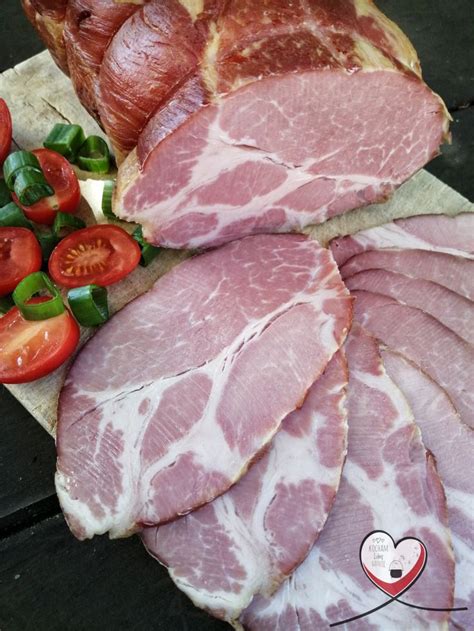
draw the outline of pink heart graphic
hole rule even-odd
[[[427,557],[427,551],[425,545],[418,539],[411,537],[403,538],[396,544],[391,536],[383,531],[374,531],[365,538],[360,549],[360,560],[363,570],[375,586],[391,597],[397,597],[408,589],[419,577],[425,568]]]

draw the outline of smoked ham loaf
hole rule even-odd
[[[88,110],[98,118],[112,141],[119,161],[128,156],[119,171],[114,211],[122,218],[143,224],[146,239],[171,248],[209,248],[252,233],[296,231],[348,210],[386,198],[400,184],[436,155],[448,132],[449,116],[442,101],[423,83],[417,54],[404,34],[368,0],[158,0],[129,2],[70,0],[67,5],[42,1],[26,7],[62,68],[65,56],[78,94]]]

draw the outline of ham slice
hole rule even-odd
[[[345,338],[351,323],[352,302],[341,280],[330,252],[304,236],[255,236],[183,262],[156,283],[153,289],[121,310],[86,345],[72,365],[60,396],[57,435],[58,461],[56,479],[57,493],[70,527],[80,539],[107,532],[113,537],[124,536],[146,526],[152,526],[174,519],[214,499],[236,482],[278,429],[283,419],[303,401],[307,391],[320,375]]]
[[[355,301],[355,318],[381,341],[392,349],[402,354],[419,366],[446,391],[465,423],[474,428],[474,393],[472,389],[472,367],[474,363],[474,348],[431,316],[418,309],[403,305],[392,299],[365,291],[354,291]]]
[[[361,272],[346,279],[346,285],[351,291],[362,290],[390,297],[410,307],[415,307],[424,311],[435,318],[468,343],[472,343],[474,320],[474,303],[452,291],[435,283],[421,279],[413,278],[400,274],[378,269]]]
[[[326,525],[307,559],[272,598],[257,597],[241,618],[244,628],[259,631],[309,631],[325,629],[331,624],[376,607],[390,599],[370,583],[359,564],[359,548],[364,538],[373,530],[386,530],[397,540],[406,536],[416,536],[424,542],[428,550],[427,568],[414,586],[404,595],[403,600],[421,606],[451,607],[453,602],[454,566],[446,513],[446,503],[433,456],[425,450],[411,411],[403,395],[384,370],[376,341],[355,324],[346,346],[349,370],[348,405],[349,430],[348,453],[339,491]],[[419,611],[395,602],[369,616],[351,624],[349,629],[379,631],[445,628],[450,613]]]
[[[388,374],[402,391],[414,413],[415,419],[421,430],[424,444],[435,456],[439,473],[444,485],[447,500],[449,521],[456,561],[455,580],[455,607],[468,606],[468,612],[453,612],[452,619],[455,629],[474,629],[474,588],[472,578],[474,574],[474,547],[472,523],[473,513],[474,479],[467,471],[468,463],[474,462],[474,435],[471,429],[464,425],[447,395],[440,387],[418,368],[401,356],[385,348],[382,352],[384,364]]]
[[[349,259],[341,268],[341,275],[346,280],[363,271],[377,269],[399,273],[409,277],[422,279],[436,283],[470,300],[474,300],[474,262],[465,258],[437,252],[414,250],[373,250],[356,255]]]
[[[323,376],[312,386],[302,407],[286,418],[267,452],[233,488],[206,506],[170,524],[144,531],[142,538],[149,552],[168,568],[174,581],[197,605],[230,622],[235,622],[255,594],[270,595],[306,556],[324,526],[338,487],[346,452],[347,417],[344,404],[347,379],[347,367],[344,357],[339,353],[332,360]]]
[[[434,215],[416,216],[406,219],[400,219],[384,225],[361,231],[354,235],[333,240],[331,247],[336,261],[341,268],[353,257],[363,252],[382,249],[403,250],[423,250],[443,253],[470,259],[474,259],[474,212],[460,214],[454,217],[443,215]]]

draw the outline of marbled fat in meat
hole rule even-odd
[[[331,624],[364,612],[387,601],[387,597],[368,581],[359,562],[359,548],[364,538],[373,530],[386,530],[397,540],[406,536],[419,537],[428,548],[428,562],[424,573],[404,597],[406,601],[419,605],[451,608],[453,601],[454,565],[443,490],[433,458],[425,449],[411,411],[403,395],[384,370],[376,340],[355,324],[345,347],[349,365],[348,416],[349,426],[348,453],[340,488],[326,525],[309,556],[277,593],[269,598],[257,597],[240,619],[245,629],[260,631],[319,631]],[[449,612],[425,612],[394,603],[348,626],[360,631],[398,631],[402,629],[421,629],[446,628]]]
[[[115,212],[123,218],[141,223],[147,239],[154,243],[179,248],[190,248],[215,246],[248,233],[296,231],[357,206],[366,205],[392,192],[396,186],[431,157],[434,145],[439,144],[439,128],[433,127],[433,105],[428,98],[420,102],[417,91],[421,88],[404,74],[327,72],[316,70],[270,77],[265,80],[249,84],[200,110],[163,139],[152,151],[145,152],[146,160],[142,169],[138,168],[136,151],[128,157],[119,174]],[[376,125],[364,126],[366,93],[384,89],[387,99],[373,102],[374,120],[396,119],[396,124],[388,128]],[[413,96],[405,101],[414,111],[390,111],[398,95],[406,90]],[[415,134],[424,138],[426,143],[414,143],[402,150],[393,149],[401,139]],[[351,94],[351,99],[335,104],[342,94]],[[373,176],[373,162],[383,164]]]
[[[448,512],[456,563],[454,602],[455,607],[468,606],[468,611],[453,612],[452,621],[456,628],[468,630],[474,627],[474,587],[471,580],[474,575],[473,529],[472,524],[474,501],[474,478],[468,474],[469,464],[474,462],[474,433],[461,420],[446,392],[416,366],[397,353],[384,348],[382,356],[387,372],[401,390],[412,408],[416,423],[420,427],[424,444],[435,456],[438,470],[446,493]]]
[[[474,393],[472,389],[472,367],[474,363],[474,349],[471,345],[443,325],[438,320],[419,309],[402,304],[390,298],[366,291],[355,291],[351,294],[355,297],[355,319],[365,327],[383,343],[404,355],[418,365],[442,387],[448,394],[464,422],[474,428]]]
[[[351,324],[352,302],[329,251],[303,236],[253,236],[183,262],[157,282],[151,291],[131,303],[111,319],[81,351],[72,366],[60,396],[57,436],[58,459],[56,487],[67,521],[79,539],[110,531],[111,536],[123,536],[146,526],[157,525],[183,515],[218,496],[239,479],[254,458],[272,438],[285,416],[302,403],[307,391],[341,345]]]
[[[147,240],[173,248],[213,247],[251,233],[296,231],[357,206],[367,205],[386,196],[436,154],[448,127],[443,104],[420,80],[417,55],[399,29],[369,3],[361,0],[340,2],[263,0],[259,3],[237,0],[223,3],[211,18],[205,13],[189,19],[189,26],[205,38],[202,51],[193,68],[182,63],[176,89],[171,86],[160,102],[150,89],[143,106],[142,90],[150,79],[134,70],[134,59],[145,56],[140,43],[127,44],[132,60],[125,72],[135,82],[126,93],[147,123],[146,127],[133,115],[125,117],[112,101],[102,118],[116,146],[125,153],[138,143],[120,169],[114,210],[120,217],[142,223]],[[112,65],[122,46],[114,54],[110,48],[110,73],[100,81],[105,93],[121,82],[120,70]],[[367,95],[376,93],[379,97],[371,101],[371,125],[366,125]],[[185,86],[186,105],[178,109],[175,94]],[[147,62],[152,69],[161,59],[158,47]],[[189,81],[200,86],[189,99]]]
[[[266,453],[234,487],[206,506],[170,524],[143,531],[142,538],[149,552],[168,568],[172,579],[197,605],[230,622],[234,622],[256,594],[271,594],[306,556],[323,527],[336,494],[346,453],[347,426],[345,404],[345,389],[347,382],[347,366],[342,353],[338,353],[328,366],[324,374],[310,389],[302,408],[291,413],[285,420]]]
[[[119,163],[129,154],[119,171],[113,211],[120,217],[143,224],[145,237],[156,244],[174,248],[211,248],[254,233],[293,232],[351,209],[388,198],[397,187],[439,152],[439,147],[448,136],[449,116],[443,102],[423,82],[418,58],[406,35],[368,0],[156,0],[129,2],[70,0],[63,39],[64,16],[57,16],[45,29],[54,54],[67,60],[79,96],[109,135]],[[43,26],[47,18],[44,6],[34,10],[23,0],[34,22],[39,15]],[[370,125],[367,114],[370,100]]]

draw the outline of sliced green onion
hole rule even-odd
[[[110,152],[107,144],[104,139],[98,136],[89,136],[79,149],[76,160],[79,167],[84,170],[97,173],[108,173],[110,166]]]
[[[43,261],[45,264],[48,260],[53,250],[59,242],[60,240],[55,234],[48,230],[49,231],[37,231],[35,234],[38,241],[40,245],[42,252]]]
[[[95,285],[90,285],[71,289],[68,293],[68,301],[72,312],[79,324],[86,326],[97,326],[106,322],[109,318],[109,312],[106,288]]]
[[[4,315],[10,311],[10,310],[14,305],[13,301],[10,296],[0,297],[0,316]]]
[[[55,151],[68,159],[68,160],[73,161],[78,151],[85,141],[85,135],[83,129],[78,125],[61,124],[57,123],[53,128],[47,137],[43,144],[45,148]]]
[[[14,190],[15,181],[19,173],[26,167],[36,170],[41,173],[41,167],[37,158],[33,153],[25,151],[18,151],[10,154],[6,159],[3,166],[4,177],[7,185],[10,190]]]
[[[112,212],[112,204],[113,194],[115,186],[115,182],[111,180],[104,182],[104,186],[102,198],[102,206],[101,204],[102,211],[105,217],[109,219],[117,219],[116,215]]]
[[[64,232],[69,233],[79,229],[85,228],[86,226],[85,222],[81,219],[75,216],[68,213],[58,212],[56,214],[53,225],[53,232],[56,238],[61,238],[65,236]]]
[[[54,190],[48,183],[42,172],[30,167],[23,167],[17,174],[15,178],[14,190],[21,204],[25,206],[31,206],[43,198],[54,195]]]
[[[0,210],[0,227],[23,227],[31,229],[33,225],[28,221],[23,212],[14,202],[10,202],[2,208]]]
[[[1,179],[0,182],[0,207],[3,207],[11,202],[11,195],[5,180]]]
[[[13,298],[14,302],[26,320],[44,320],[54,317],[63,313],[65,308],[59,291],[46,274],[42,272],[34,272],[20,281],[13,293]],[[27,303],[36,293],[44,291],[50,294],[51,298],[45,301],[32,304]]]
[[[133,232],[132,236],[137,242],[140,246],[141,250],[141,254],[140,265],[146,267],[156,258],[161,249],[150,244],[145,240],[143,236],[142,227],[140,226]]]

